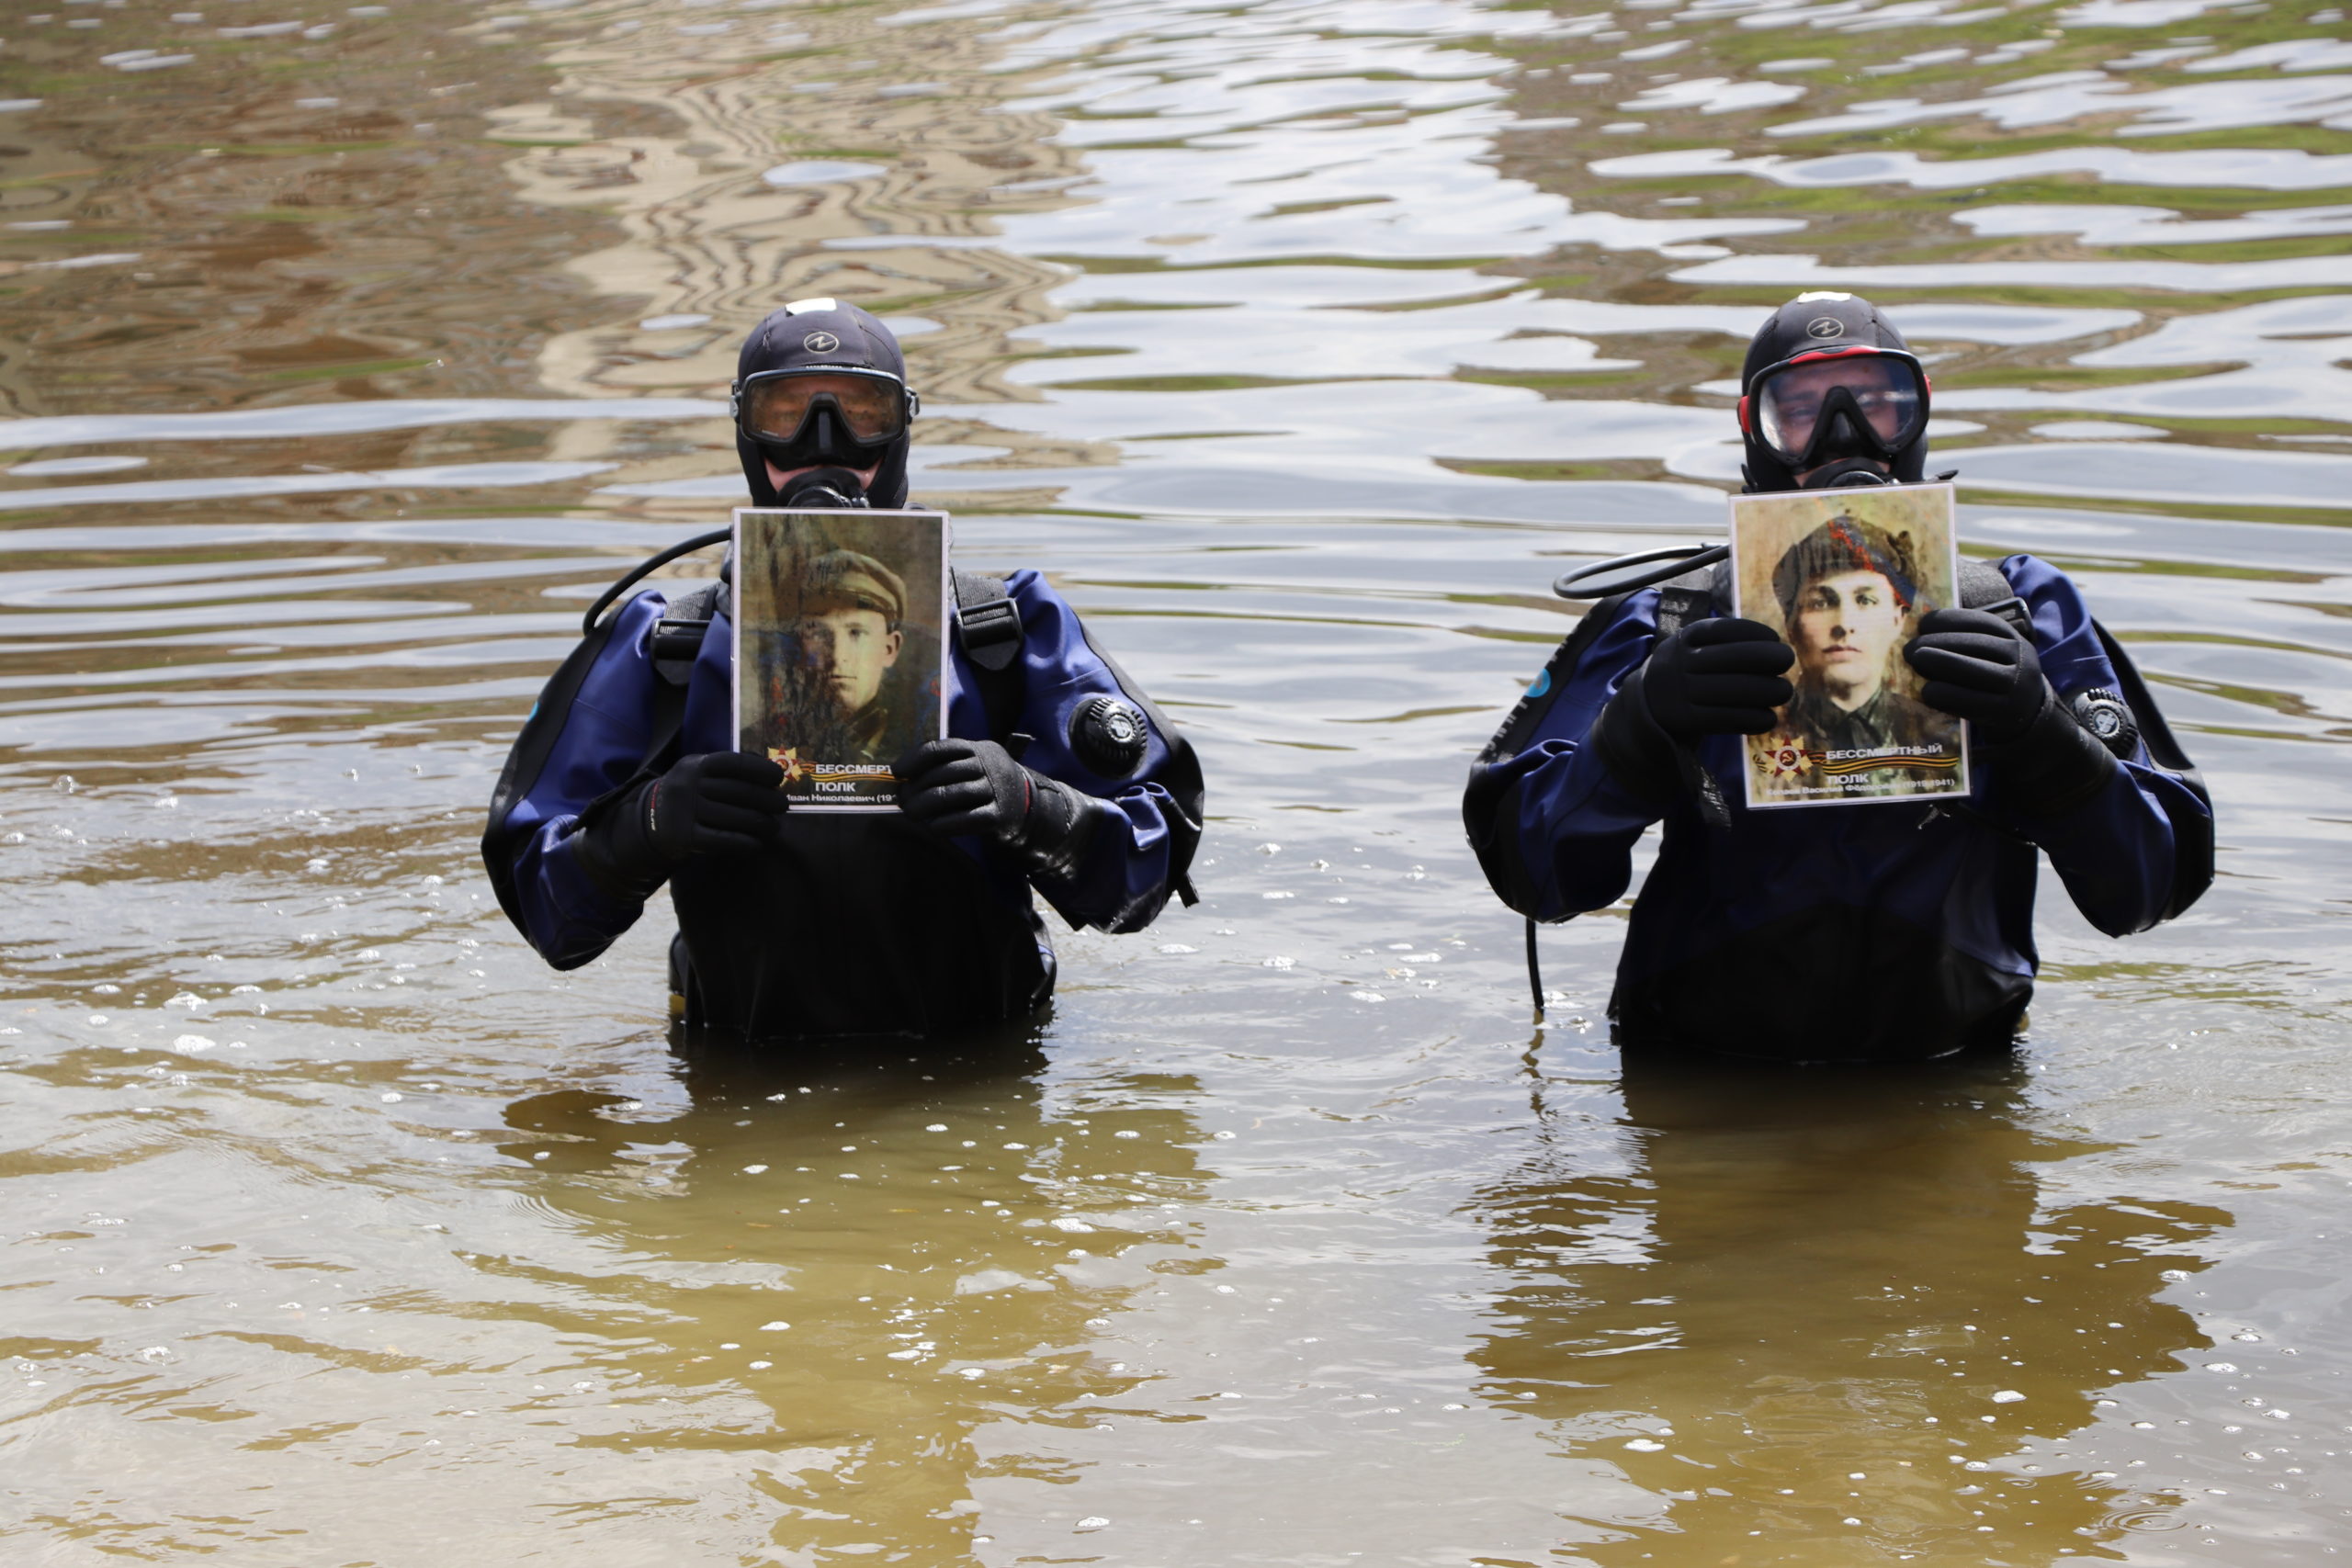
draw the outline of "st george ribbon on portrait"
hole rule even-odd
[[[841,510],[800,512],[745,508],[735,512],[735,722],[740,750],[771,758],[785,768],[784,789],[795,809],[881,810],[898,806],[891,761],[911,747],[944,736],[948,521],[941,513]]]
[[[1950,485],[1907,485],[1732,497],[1733,574],[1736,613],[1772,627],[1798,656],[1788,675],[1796,691],[1770,734],[1746,738],[1746,799],[1751,807],[1845,805],[1966,795],[1968,787],[1964,724],[1920,702],[1921,679],[1902,655],[1923,616],[1959,604],[1954,491]]]

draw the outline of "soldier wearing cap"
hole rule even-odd
[[[1774,568],[1772,586],[1795,658],[1792,680],[1794,694],[1783,710],[1781,730],[1804,753],[1947,745],[1956,741],[1960,721],[1907,695],[1895,680],[1902,649],[1930,609],[1920,604],[1908,535],[1901,538],[1843,513],[1791,545]]]
[[[885,686],[903,648],[907,594],[904,580],[879,560],[854,550],[836,549],[808,560],[800,569],[798,612],[785,647],[767,661],[771,713],[794,728],[771,739],[772,747],[797,746],[801,753],[855,762],[888,762],[917,738],[895,735]]]

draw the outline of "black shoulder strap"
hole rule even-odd
[[[2021,635],[2031,637],[2030,613],[2007,580],[1992,562],[1964,556],[1959,562],[1958,585],[1962,608],[1984,611],[2002,616]]]
[[[958,605],[957,625],[967,657],[983,669],[1000,671],[1009,667],[1020,650],[1023,630],[1018,607],[1011,598],[1004,579],[954,570],[951,574]]]
[[[650,651],[657,671],[666,686],[683,690],[690,679],[692,669],[718,609],[724,584],[712,582],[670,604],[652,631]]]
[[[1729,586],[1729,565],[1718,563],[1671,578],[1659,585],[1656,617],[1658,640],[1673,635],[1697,621],[1717,615],[1720,602],[1727,596]]]
[[[951,573],[957,606],[956,633],[976,673],[977,682],[990,737],[1002,741],[1019,718],[1023,686],[1017,663],[1023,635],[1020,615],[1003,579],[957,570]]]

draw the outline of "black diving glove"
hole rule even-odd
[[[685,756],[662,775],[591,808],[576,835],[576,852],[594,881],[616,895],[640,899],[661,885],[680,863],[695,854],[750,855],[776,844],[788,801],[782,792],[783,769],[768,758],[731,751]]]
[[[1675,748],[1717,734],[1766,734],[1779,723],[1774,710],[1792,701],[1794,690],[1783,673],[1794,662],[1794,651],[1768,626],[1749,619],[1721,617],[1699,621],[1658,641],[1642,668],[1621,686],[1592,727],[1592,742],[1621,783],[1654,799],[1671,798],[1682,786]]]
[[[2012,804],[2041,814],[2064,810],[2087,798],[2104,785],[2117,765],[2107,747],[2076,721],[2043,676],[2033,644],[2001,616],[1979,610],[1944,608],[1921,619],[1918,634],[1904,648],[1905,660],[1925,679],[1919,696],[1930,707],[1969,721],[1995,767],[1999,792]]]
[[[922,743],[901,755],[892,766],[899,784],[900,807],[916,821],[943,836],[978,835],[1020,855],[1033,872],[1062,878],[1073,874],[1102,817],[1112,810],[1104,803],[1018,762],[1001,743],[951,739]]]

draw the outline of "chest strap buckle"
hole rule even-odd
[[[1023,632],[1018,607],[1009,596],[960,606],[957,617],[966,654],[978,666],[991,671],[1001,671],[1011,664],[1020,649]]]

